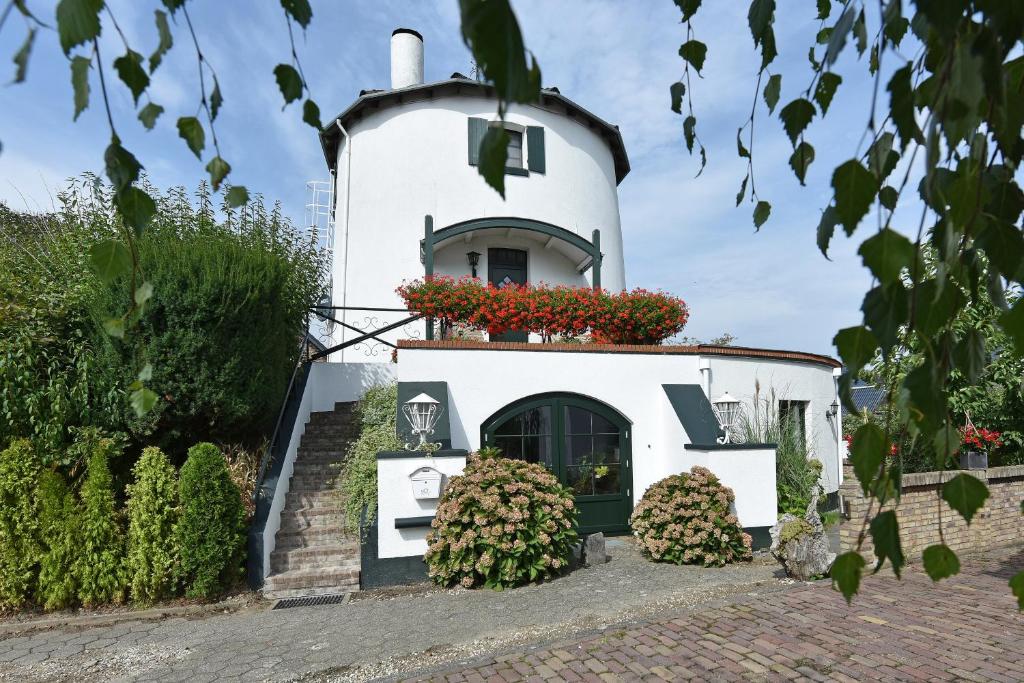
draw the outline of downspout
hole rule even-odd
[[[710,358],[698,357],[698,365],[702,378],[702,385],[705,393],[709,401],[711,400]]]
[[[341,320],[345,321],[346,312],[344,308],[347,304],[347,267],[349,252],[348,244],[349,238],[349,228],[351,181],[351,167],[352,153],[351,148],[352,142],[350,136],[339,118],[335,122],[340,132],[344,136],[346,155],[346,172],[345,203],[343,217],[343,247],[344,251],[343,262],[343,279]],[[341,362],[344,362],[345,349],[341,349]],[[346,333],[342,328],[343,338]]]
[[[843,446],[842,405],[839,394],[839,379],[842,373],[841,368],[834,368],[833,372],[835,400],[837,407],[835,418],[836,432],[837,464],[837,493],[842,484],[843,476]],[[841,500],[839,505],[842,506]]]

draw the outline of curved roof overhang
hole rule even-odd
[[[332,120],[319,134],[328,167],[333,173],[336,169],[337,155],[341,134],[334,121],[339,121],[347,129],[360,120],[380,110],[412,102],[428,100],[444,96],[466,96],[495,98],[495,89],[491,85],[466,78],[454,78],[443,81],[394,90],[364,91],[356,101]],[[620,183],[629,172],[630,167],[623,140],[618,127],[603,120],[553,89],[542,89],[539,101],[529,105],[571,118],[591,130],[605,141],[612,153],[615,169],[616,183]]]

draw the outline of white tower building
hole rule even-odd
[[[403,305],[395,290],[402,282],[433,273],[458,277],[474,273],[485,281],[599,286],[617,292],[625,283],[617,187],[630,169],[620,131],[559,93],[556,88],[544,88],[538,104],[510,106],[504,124],[497,121],[494,88],[456,73],[441,82],[423,83],[423,38],[414,30],[399,28],[391,39],[391,89],[362,91],[356,101],[326,125],[321,137],[326,160],[336,182],[332,305],[337,307],[395,309]],[[483,181],[476,166],[478,145],[488,126],[503,125],[510,136],[505,200]],[[338,310],[333,345],[360,335],[355,329],[379,328],[404,317],[398,311]],[[332,361],[389,360],[390,350],[372,341],[333,354]],[[381,334],[381,340],[423,335],[421,322],[418,335],[412,327]]]

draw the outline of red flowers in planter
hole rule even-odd
[[[970,450],[975,450],[983,452],[988,452],[1003,445],[1000,432],[983,428],[977,428],[970,424],[961,430],[963,443]]]
[[[496,335],[512,330],[524,330],[539,334],[547,342],[555,335],[574,337],[589,332],[595,342],[615,344],[658,344],[682,330],[688,320],[688,308],[682,300],[664,293],[637,289],[614,294],[589,288],[511,285],[501,288],[470,278],[455,279],[447,276],[434,276],[403,284],[397,291],[409,309],[451,323],[461,323]]]

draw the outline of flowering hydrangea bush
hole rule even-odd
[[[567,570],[573,545],[578,541],[576,509],[571,491],[560,485],[556,477],[541,465],[503,458],[472,455],[462,476],[452,477],[445,489],[427,538],[429,546],[425,555],[429,576],[436,582],[444,586],[460,585],[467,588],[482,586],[496,589],[523,584],[557,575]]]
[[[732,490],[722,485],[710,470],[698,466],[692,468],[690,472],[668,477],[651,486],[643,496],[630,518],[631,527],[643,550],[654,560],[679,564],[701,564],[705,566],[720,566],[735,561],[751,559],[752,538],[739,527],[737,517],[730,512],[730,504],[735,500]]]
[[[633,344],[658,344],[682,330],[688,320],[688,308],[682,300],[664,293],[637,289],[616,294],[584,287],[512,285],[500,288],[473,278],[454,279],[447,276],[433,276],[406,283],[397,289],[409,309],[451,324],[467,325],[497,335],[512,330],[524,330],[539,334],[546,342],[557,336],[575,338],[589,332],[597,343]]]

